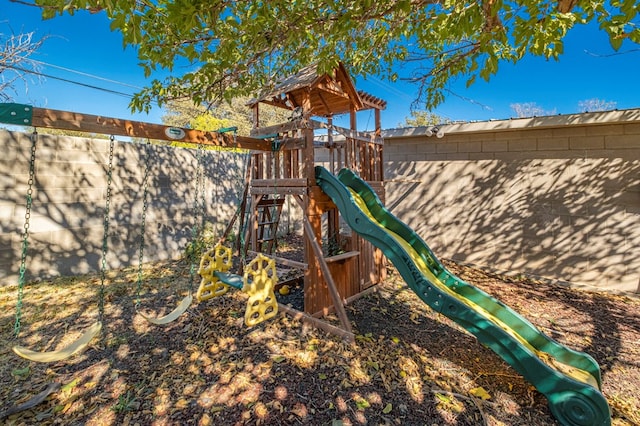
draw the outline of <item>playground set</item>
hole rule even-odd
[[[380,135],[380,112],[387,106],[383,100],[356,90],[344,66],[338,65],[332,73],[321,75],[314,66],[308,67],[262,94],[251,103],[255,126],[249,137],[236,135],[231,128],[208,132],[13,104],[0,104],[0,122],[86,132],[175,141],[248,150],[251,158],[240,206],[218,243],[203,254],[198,272],[202,280],[195,296],[201,302],[225,294],[231,286],[249,294],[244,323],[251,327],[283,311],[351,341],[355,338],[344,306],[385,280],[385,258],[392,262],[408,285],[432,309],[452,319],[501,357],[547,397],[551,411],[560,422],[567,425],[607,425],[611,422],[609,406],[602,393],[600,368],[591,356],[568,348],[548,337],[528,321],[503,303],[450,273],[417,234],[384,207],[383,141]],[[304,261],[274,256],[278,226],[286,197],[290,197],[302,212]],[[277,284],[277,264],[304,271],[304,306],[303,313],[277,302],[275,291]],[[76,341],[59,351],[41,353],[17,346],[13,350],[20,356],[39,362],[59,361],[83,350],[101,330],[102,314]],[[260,107],[263,103],[292,111],[289,122],[260,128]],[[146,319],[159,326],[173,321],[188,309],[194,296],[190,293],[169,315]],[[372,132],[357,131],[356,112],[373,109],[376,129]],[[19,286],[23,285],[31,199],[29,192]],[[102,273],[104,283],[110,190],[108,185],[105,215]],[[235,250],[222,244],[236,223],[239,227]],[[349,113],[350,129],[333,125],[333,116]],[[234,255],[254,259],[234,272]],[[36,136],[32,148],[29,191],[33,182]],[[336,313],[339,327],[323,319],[330,313]],[[316,136],[317,129],[323,129],[324,136],[320,142]],[[108,174],[109,184],[113,165],[111,153]],[[340,247],[339,253],[330,253],[331,247]],[[324,117],[323,122],[311,117]]]

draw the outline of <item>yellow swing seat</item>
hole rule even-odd
[[[53,351],[41,352],[37,352],[21,346],[14,346],[13,350],[18,356],[32,361],[44,363],[61,361],[81,352],[87,347],[89,343],[100,331],[102,327],[102,323],[99,321],[92,325],[76,340],[62,349]]]
[[[158,318],[150,317],[140,312],[138,312],[144,319],[153,324],[158,325],[164,325],[168,324],[172,322],[181,316],[188,308],[191,305],[193,298],[192,294],[188,294],[173,311],[166,315]]]

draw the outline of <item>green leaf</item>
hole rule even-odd
[[[13,369],[11,372],[12,375],[23,379],[24,378],[25,378],[29,375],[31,371],[29,367],[27,365],[27,367],[20,369]]]
[[[613,36],[609,38],[609,41],[611,46],[614,50],[618,51],[622,45],[624,39],[621,37],[617,36]]]
[[[61,392],[68,392],[74,389],[80,382],[81,381],[77,378],[73,380],[65,385],[61,388]]]
[[[356,405],[358,409],[363,410],[370,407],[370,403],[365,399],[364,398],[360,398],[356,400]]]
[[[474,73],[466,82],[466,88],[468,88],[475,83],[476,76]]]
[[[391,403],[387,403],[385,407],[384,407],[382,411],[384,414],[388,414],[392,411],[393,407]]]
[[[451,397],[439,393],[435,393],[435,395],[440,401],[445,403],[449,403],[452,401]]]

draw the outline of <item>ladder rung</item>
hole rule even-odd
[[[277,221],[266,221],[264,222],[260,222],[258,223],[259,227],[260,225],[264,225],[275,224],[279,222]]]

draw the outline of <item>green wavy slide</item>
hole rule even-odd
[[[587,354],[573,350],[555,341],[541,332],[531,323],[503,303],[457,277],[446,269],[419,235],[389,212],[371,188],[349,169],[342,169],[336,177],[323,167],[315,168],[318,186],[333,200],[343,217],[354,231],[383,251],[385,255],[394,265],[410,288],[427,304],[434,310],[447,316],[475,336],[480,342],[493,350],[547,397],[551,412],[563,425],[611,425],[610,409],[601,391],[601,374],[597,362]]]

